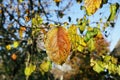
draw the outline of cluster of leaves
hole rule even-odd
[[[119,68],[120,64],[119,66],[117,58],[114,57],[109,55],[105,55],[107,56],[102,56],[102,59],[104,60],[95,60],[91,58],[91,66],[93,66],[93,69],[97,72],[99,73],[103,71],[108,70],[108,73],[111,74],[116,74],[116,72],[119,76],[120,75]]]

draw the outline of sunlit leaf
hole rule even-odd
[[[117,72],[120,77],[120,64],[117,68]]]
[[[14,41],[13,43],[13,47],[16,48],[19,46],[19,42],[18,41]]]
[[[90,40],[94,35],[97,35],[92,31],[87,31],[86,35],[85,35],[84,39],[86,42]]]
[[[87,31],[93,31],[93,27],[88,26],[87,29]]]
[[[118,60],[118,59],[112,56],[111,58],[111,62],[114,64],[117,64]]]
[[[88,50],[91,52],[95,50],[95,42],[93,38],[92,38],[87,42],[88,48]]]
[[[104,60],[105,62],[109,62],[111,58],[111,56],[107,55],[108,56],[104,56]]]
[[[79,52],[83,52],[84,48],[83,46],[79,45],[77,48],[77,49]]]
[[[68,33],[66,29],[62,27],[56,27],[54,28],[49,31],[48,32],[46,36],[47,39],[45,41],[45,47],[48,55],[50,59],[54,62],[58,64],[61,64],[65,62],[67,58],[70,53],[70,50],[71,46],[70,41],[68,35]]]
[[[83,50],[86,45],[86,43],[84,41],[83,37],[77,34],[77,26],[73,25],[71,25],[68,30],[70,40],[72,45],[72,49],[75,50],[77,50],[81,52],[82,50],[83,52]]]
[[[32,24],[33,26],[31,27],[37,26],[43,23],[43,19],[41,18],[39,14],[36,14],[34,18],[32,18]]]
[[[88,15],[91,15],[95,13],[97,9],[99,9],[100,6],[102,2],[102,0],[84,0],[85,5],[86,9]]]
[[[118,7],[119,4],[115,3],[116,4],[111,4],[110,7],[110,15],[108,19],[109,21],[113,21],[115,18],[115,17]]]
[[[88,23],[89,23],[89,20],[86,19],[86,17],[85,15],[82,19],[78,20],[78,26],[81,33],[83,33],[86,28]]]
[[[36,69],[36,65],[34,65],[30,63],[29,66],[26,67],[24,71],[24,72],[26,76],[30,76],[35,70]]]
[[[81,33],[83,33],[86,27],[86,24],[84,22],[82,26],[81,24],[79,27]]]
[[[102,72],[103,71],[104,71],[103,63],[100,61],[96,61],[94,67],[93,65],[93,70],[97,72],[98,73]]]
[[[111,75],[111,73],[115,74],[117,71],[117,66],[114,64],[110,62],[109,62],[108,66],[108,70]]]
[[[30,76],[31,74],[31,72],[30,67],[26,67],[24,72],[26,76]]]
[[[43,76],[45,72],[48,72],[51,67],[51,65],[50,61],[44,61],[44,63],[43,61],[41,65],[40,63],[40,70],[42,74]]]
[[[6,45],[6,49],[9,50],[11,50],[11,45],[9,44],[10,45]]]

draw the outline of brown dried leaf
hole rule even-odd
[[[61,64],[65,62],[70,52],[71,44],[70,46],[70,41],[68,37],[68,33],[66,29],[62,27],[57,27],[55,28],[54,28],[49,31],[48,32],[46,36],[45,46],[46,50],[47,53],[50,59],[54,62],[58,64]]]

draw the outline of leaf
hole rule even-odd
[[[88,41],[95,35],[94,32],[90,31],[87,31],[86,36],[85,34],[84,40],[87,42]]]
[[[47,39],[45,41],[45,45],[46,51],[50,59],[57,64],[61,64],[65,62],[67,58],[70,53],[71,46],[70,41],[68,35],[68,33],[66,29],[62,27],[56,27],[54,28],[49,31],[48,32],[46,36]]]
[[[43,76],[45,72],[48,72],[51,67],[51,65],[50,61],[45,61],[41,64],[40,65],[40,70],[42,74]]]
[[[111,73],[114,74],[117,72],[117,66],[114,64],[110,62],[109,62],[108,66],[108,70],[111,75]]]
[[[36,67],[37,66],[30,63],[29,66],[26,67],[24,71],[25,75],[29,77],[32,73],[33,72],[35,71]]]
[[[82,52],[85,46],[86,46],[86,42],[85,44],[83,37],[81,37],[81,36],[77,34],[77,26],[73,25],[71,25],[68,30],[69,36],[72,46],[72,48],[74,51],[77,50],[81,52]]]
[[[97,9],[99,9],[100,6],[102,2],[102,0],[84,0],[85,5],[86,9],[88,15],[91,15],[95,13]]]
[[[115,18],[115,17],[118,7],[119,4],[115,3],[116,4],[111,4],[110,7],[110,15],[108,19],[109,21],[113,21]]]
[[[120,77],[120,64],[117,68],[117,72]]]
[[[77,49],[79,52],[83,52],[84,48],[83,46],[79,45],[77,48]]]
[[[9,43],[7,46],[6,44],[6,49],[9,50],[11,50],[11,45]]]
[[[31,74],[31,72],[30,67],[26,67],[24,72],[26,76],[30,76]]]
[[[98,73],[102,72],[103,71],[104,71],[103,63],[100,61],[96,61],[94,66],[93,69],[95,71]]]
[[[37,26],[43,23],[43,19],[41,18],[39,14],[36,14],[34,18],[32,18],[32,23],[33,27],[36,26]]]
[[[117,64],[118,60],[118,59],[112,56],[111,58],[111,62],[114,64]]]
[[[88,50],[91,52],[95,50],[95,42],[93,38],[92,38],[87,42],[88,48]]]
[[[109,62],[111,58],[111,56],[107,55],[105,57],[104,55],[104,60],[105,62]]]
[[[83,17],[85,18],[81,18],[83,19],[78,20],[78,26],[81,33],[83,33],[86,28],[86,26],[88,22],[88,19],[87,21],[86,16]]]
[[[13,47],[16,48],[19,46],[19,42],[18,41],[14,41],[13,43]]]

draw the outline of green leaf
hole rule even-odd
[[[119,4],[117,3],[113,4],[111,4],[110,7],[110,13],[111,13],[108,19],[108,21],[113,21],[115,18],[117,10],[119,6]]]

